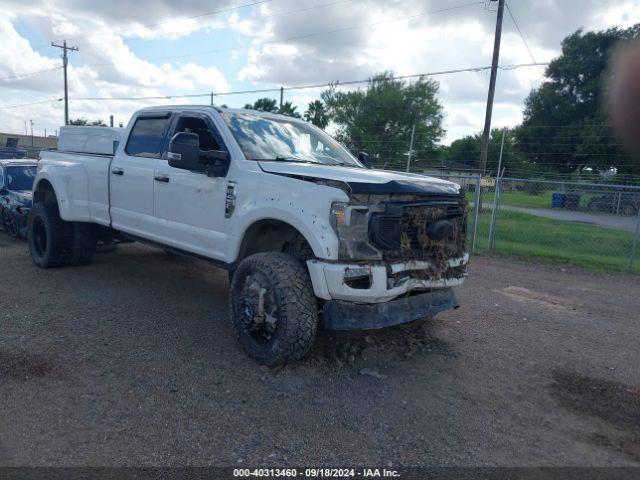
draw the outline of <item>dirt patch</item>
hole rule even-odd
[[[523,287],[510,286],[499,290],[494,290],[495,292],[500,293],[514,300],[522,302],[536,303],[551,308],[560,308],[564,310],[577,310],[577,304],[566,298],[543,293],[530,290]]]
[[[618,382],[585,376],[563,371],[554,371],[551,387],[552,395],[562,406],[582,415],[588,415],[598,417],[619,430],[620,435],[598,433],[591,436],[590,440],[596,444],[616,448],[640,462],[640,391],[637,386],[632,387]]]
[[[55,371],[55,364],[49,359],[37,355],[29,354],[24,352],[18,353],[10,353],[0,351],[0,379],[27,380],[35,378],[41,378],[50,374]]]
[[[320,332],[313,350],[305,363],[312,365],[320,364],[331,367],[338,367],[356,365],[365,361],[399,359],[407,358],[417,355],[435,354],[446,355],[454,355],[453,351],[447,343],[436,337],[434,331],[437,324],[435,318],[377,330],[347,332],[329,331]]]

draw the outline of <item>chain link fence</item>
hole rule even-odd
[[[465,191],[469,208],[469,247],[472,252],[493,252],[545,259],[603,270],[628,270],[640,274],[640,187],[633,186],[521,178],[483,178],[479,175],[471,173],[449,174],[429,172],[428,175],[458,183]],[[14,148],[6,152],[12,158],[38,158],[40,148],[21,147],[17,156]]]
[[[37,147],[14,147],[0,146],[0,159],[36,159],[42,149]]]
[[[632,186],[516,178],[482,178],[478,175],[429,174],[458,183],[464,188],[470,208],[469,244],[473,252],[490,251],[568,263],[599,270],[627,270],[640,273],[640,262],[637,258],[640,238],[640,187]]]

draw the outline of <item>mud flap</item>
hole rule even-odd
[[[458,301],[452,289],[448,288],[420,294],[384,303],[372,304],[360,304],[334,300],[325,302],[323,309],[324,327],[331,330],[358,330],[377,329],[409,322],[436,314],[451,309],[459,308]]]

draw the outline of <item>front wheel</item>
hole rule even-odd
[[[285,364],[289,361],[301,359],[307,354],[314,342],[318,321],[317,305],[308,272],[304,265],[287,254],[276,252],[254,254],[242,261],[234,273],[230,290],[231,315],[234,328],[241,344],[248,355],[259,363],[270,366]]]

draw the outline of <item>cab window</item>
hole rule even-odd
[[[180,118],[176,126],[175,133],[185,132],[190,133],[194,133],[199,135],[199,144],[201,150],[222,150],[221,146],[210,128],[202,118],[194,117],[185,117]]]
[[[166,128],[169,120],[169,117],[158,118],[146,117],[142,117],[137,119],[131,131],[125,150],[128,155],[151,158],[160,158],[163,146]]]

